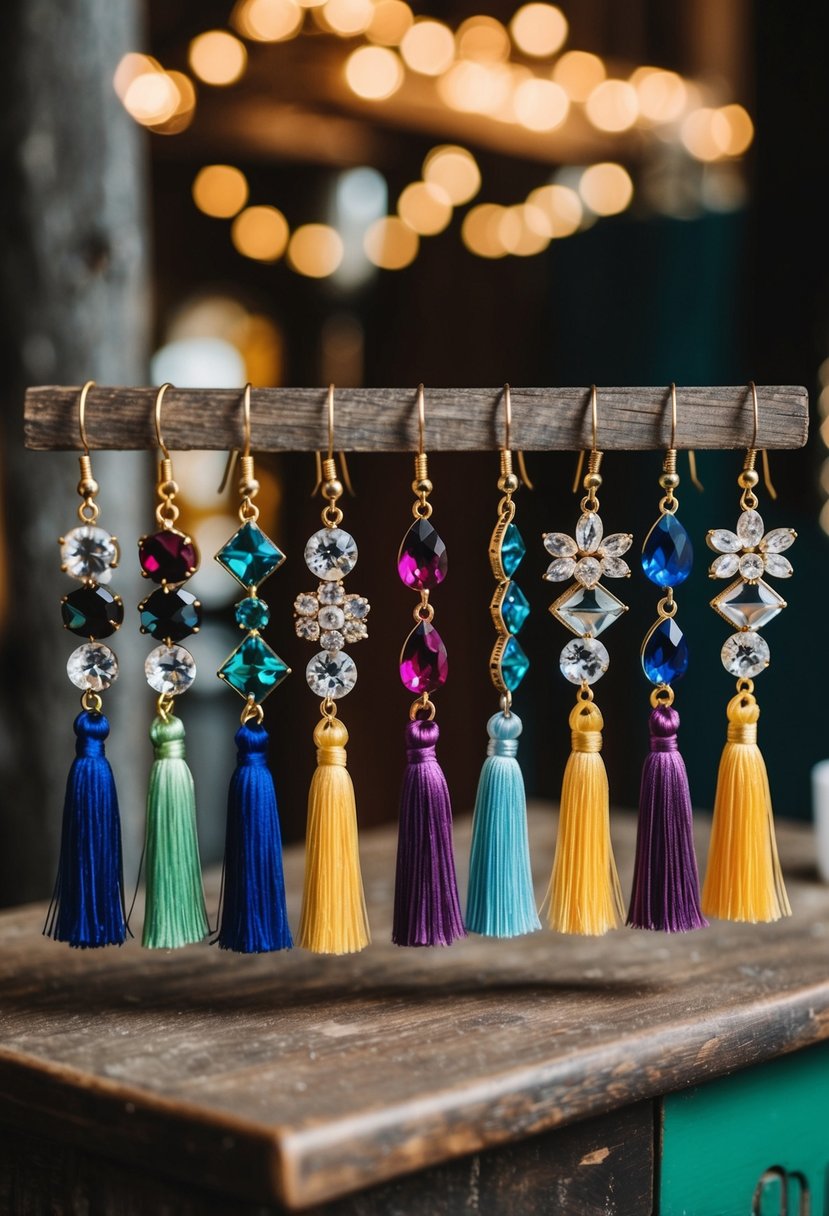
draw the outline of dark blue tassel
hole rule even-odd
[[[218,942],[220,947],[243,953],[259,953],[291,948],[293,944],[287,916],[280,827],[273,779],[267,763],[268,733],[260,724],[243,724],[236,733],[237,763],[229,786],[224,867],[224,888]]]
[[[109,722],[103,714],[84,710],[75,718],[76,755],[68,775],[63,814],[61,846],[57,878],[44,932],[47,936],[75,947],[90,948],[123,943],[127,933],[124,902],[121,835],[118,801],[112,770],[105,754],[104,742],[109,734]]]

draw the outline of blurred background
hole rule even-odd
[[[826,204],[809,166],[821,163],[829,87],[821,31],[778,0],[624,0],[518,4],[493,0],[256,0],[143,3],[138,0],[7,0],[0,13],[0,311],[4,507],[0,535],[0,903],[49,895],[77,700],[64,672],[74,639],[60,630],[59,599],[67,591],[55,540],[75,520],[76,457],[23,453],[21,413],[26,384],[174,382],[181,386],[318,385],[679,384],[679,444],[694,441],[682,428],[683,384],[806,384],[817,409],[809,449],[771,458],[778,502],[760,492],[766,525],[798,529],[788,609],[767,630],[773,664],[759,685],[762,738],[779,815],[809,815],[809,766],[829,752],[819,701],[827,660],[812,626],[826,576],[829,474],[820,421],[829,397]],[[342,707],[362,827],[395,819],[408,699],[395,670],[413,604],[394,573],[397,544],[410,523],[411,458],[359,455],[350,462],[357,497],[341,504],[362,556],[348,588],[371,598],[370,639],[355,650],[360,682]],[[432,458],[434,521],[449,547],[450,577],[434,600],[452,671],[439,700],[443,758],[458,814],[470,808],[496,698],[486,671],[492,640],[487,544],[498,500],[495,453]],[[231,621],[234,585],[211,557],[236,527],[232,494],[218,496],[224,456],[186,453],[175,458],[185,525],[201,546],[202,568],[193,581],[208,616],[192,647],[201,675],[181,706],[198,790],[204,861],[221,858],[224,800],[240,703],[212,674],[239,639]],[[302,676],[311,649],[292,634],[291,601],[312,585],[301,557],[306,536],[317,527],[313,457],[259,457],[264,526],[290,558],[262,591],[273,609],[267,638],[295,672],[266,704],[285,838],[302,839],[317,705]],[[113,583],[129,610],[115,642],[123,674],[106,699],[124,820],[128,887],[138,869],[154,695],[146,688],[135,606],[143,596],[134,540],[153,525],[155,463],[147,453],[97,455],[102,523],[120,536],[124,559]],[[566,718],[573,692],[557,671],[564,630],[549,617],[540,532],[574,528],[573,454],[530,457],[534,491],[518,495],[518,521],[529,547],[519,578],[533,609],[521,639],[533,665],[515,700],[526,726],[521,755],[530,794],[555,799],[569,746]],[[695,804],[710,808],[732,682],[718,659],[728,628],[709,608],[705,529],[735,526],[740,452],[701,455],[702,496],[693,489],[681,456],[680,515],[698,547],[694,573],[677,598],[693,661],[676,697]],[[657,599],[636,565],[622,593],[632,609],[608,637],[612,666],[598,693],[606,720],[605,753],[616,806],[635,806],[650,692],[637,657]],[[634,531],[637,548],[658,512],[658,453],[606,456],[601,510],[607,529]]]

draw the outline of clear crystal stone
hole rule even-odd
[[[345,619],[345,615],[342,609],[335,605],[324,605],[319,609],[318,618],[320,628],[325,631],[342,629]]]
[[[577,552],[577,546],[574,540],[566,534],[557,532],[543,534],[543,539],[544,547],[551,556],[556,557],[574,557]]]
[[[297,636],[304,640],[317,641],[320,636],[320,626],[317,618],[307,617],[301,617],[295,620],[295,631]]]
[[[769,532],[762,540],[760,547],[765,553],[781,553],[790,547],[796,538],[796,534],[794,530],[787,528],[776,528]]]
[[[584,586],[589,587],[593,587],[598,583],[601,576],[601,566],[600,561],[596,558],[588,556],[583,558],[577,563],[574,571],[574,575],[577,581]]]
[[[368,635],[367,625],[361,620],[353,620],[347,619],[342,632],[347,643],[353,643],[365,639]]]
[[[595,683],[604,675],[609,666],[609,653],[601,642],[594,638],[585,637],[573,639],[563,648],[560,658],[560,669],[567,680],[576,685]]]
[[[788,558],[777,552],[767,552],[765,555],[765,569],[767,574],[779,578],[787,578],[791,576],[793,572],[792,565]]]
[[[761,673],[769,663],[770,651],[765,639],[758,633],[751,631],[746,631],[733,634],[728,638],[721,650],[721,659],[724,666],[729,673],[739,678],[752,678]]]
[[[304,616],[312,616],[316,615],[319,605],[317,598],[313,594],[306,593],[300,595],[294,602],[294,608],[297,614]]]
[[[177,645],[169,646],[161,645],[149,653],[144,664],[145,674],[148,684],[159,694],[177,696],[188,690],[195,680],[196,672],[196,664],[191,654],[184,647]]]
[[[319,585],[317,592],[317,598],[321,604],[332,605],[340,605],[344,602],[345,595],[342,583],[338,582],[324,582]]]
[[[602,556],[600,565],[602,574],[612,578],[620,578],[630,576],[630,569],[626,561],[620,557],[610,556]]]
[[[91,524],[84,524],[70,530],[61,540],[60,552],[62,569],[72,577],[82,581],[92,580],[101,585],[108,584],[112,578],[112,568],[118,563],[118,547],[113,537],[104,529]]]
[[[741,576],[746,579],[751,580],[757,579],[762,576],[764,568],[764,562],[763,558],[760,554],[749,552],[741,556],[739,560],[739,571]]]
[[[572,557],[561,557],[553,560],[549,565],[543,577],[549,581],[565,581],[571,578],[576,566],[576,560]]]
[[[603,535],[603,524],[597,512],[586,512],[581,515],[576,526],[575,539],[579,550],[583,553],[593,553],[597,551]]]
[[[348,574],[355,566],[358,558],[358,549],[353,537],[341,528],[323,528],[310,537],[306,545],[304,553],[305,562],[312,574],[325,581],[338,581]]]
[[[93,642],[88,642],[78,647],[69,657],[66,668],[68,677],[74,686],[82,690],[98,692],[108,689],[118,676],[118,662],[115,654],[108,646]]]
[[[593,588],[578,587],[549,607],[550,611],[564,624],[580,637],[596,637],[608,627],[626,611],[626,606],[614,595],[600,584]]]
[[[617,533],[606,537],[600,547],[600,552],[602,556],[609,557],[620,557],[629,550],[633,540],[632,534]]]
[[[764,524],[760,513],[753,509],[748,509],[743,511],[737,523],[736,530],[738,536],[746,547],[752,547],[758,545],[763,538],[764,530]]]
[[[352,620],[364,620],[368,615],[370,611],[370,606],[369,602],[365,597],[354,594],[350,594],[345,597],[344,610],[346,618]]]
[[[725,619],[740,629],[755,630],[762,628],[777,616],[786,606],[785,601],[773,588],[763,581],[748,583],[738,580],[714,599],[711,604]]]
[[[709,570],[712,577],[719,578],[729,578],[734,576],[738,572],[740,559],[738,554],[729,552],[718,556],[712,563]]]
[[[712,549],[720,553],[737,553],[743,548],[743,544],[739,536],[727,529],[714,529],[707,532],[706,542]]]
[[[312,658],[306,669],[306,679],[311,691],[322,698],[338,699],[348,694],[353,688],[357,679],[357,669],[353,660],[344,652],[327,653],[323,651]]]
[[[331,652],[341,650],[345,644],[345,639],[343,633],[339,630],[328,630],[321,633],[320,638],[320,644],[323,650]]]

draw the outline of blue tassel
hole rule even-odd
[[[84,710],[75,718],[76,755],[68,775],[63,814],[61,846],[57,877],[44,931],[45,935],[74,947],[91,948],[124,943],[127,932],[124,900],[120,821],[117,794],[112,771],[105,754],[104,744],[110,730],[107,718],[101,713]]]
[[[291,948],[293,944],[287,916],[280,827],[273,779],[267,763],[268,733],[260,724],[243,724],[236,733],[237,763],[229,786],[224,867],[224,889],[218,942],[221,948],[243,953],[259,953]]]
[[[467,928],[473,933],[507,939],[541,929],[534,895],[528,843],[526,797],[522,773],[516,757],[523,723],[514,712],[502,713],[492,715],[487,725],[489,743],[478,786],[473,821],[469,888],[466,919]]]

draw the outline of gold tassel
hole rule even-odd
[[[360,865],[355,797],[352,781],[346,767],[347,728],[332,715],[326,714],[313,732],[317,751],[317,766],[309,790],[304,888],[298,939],[298,946],[317,953],[338,955],[360,951],[369,943],[370,938]]]
[[[553,871],[543,906],[551,929],[568,934],[600,935],[617,926],[624,915],[621,890],[609,831],[609,792],[606,770],[601,756],[603,717],[586,688],[569,716],[572,739],[572,751],[568,759],[563,779],[558,834]]]
[[[742,689],[727,704],[728,731],[719,769],[708,863],[702,896],[702,909],[707,916],[735,921],[770,922],[791,914],[780,866],[775,836],[771,797],[766,767],[757,742],[757,726],[760,710],[750,689]]]

